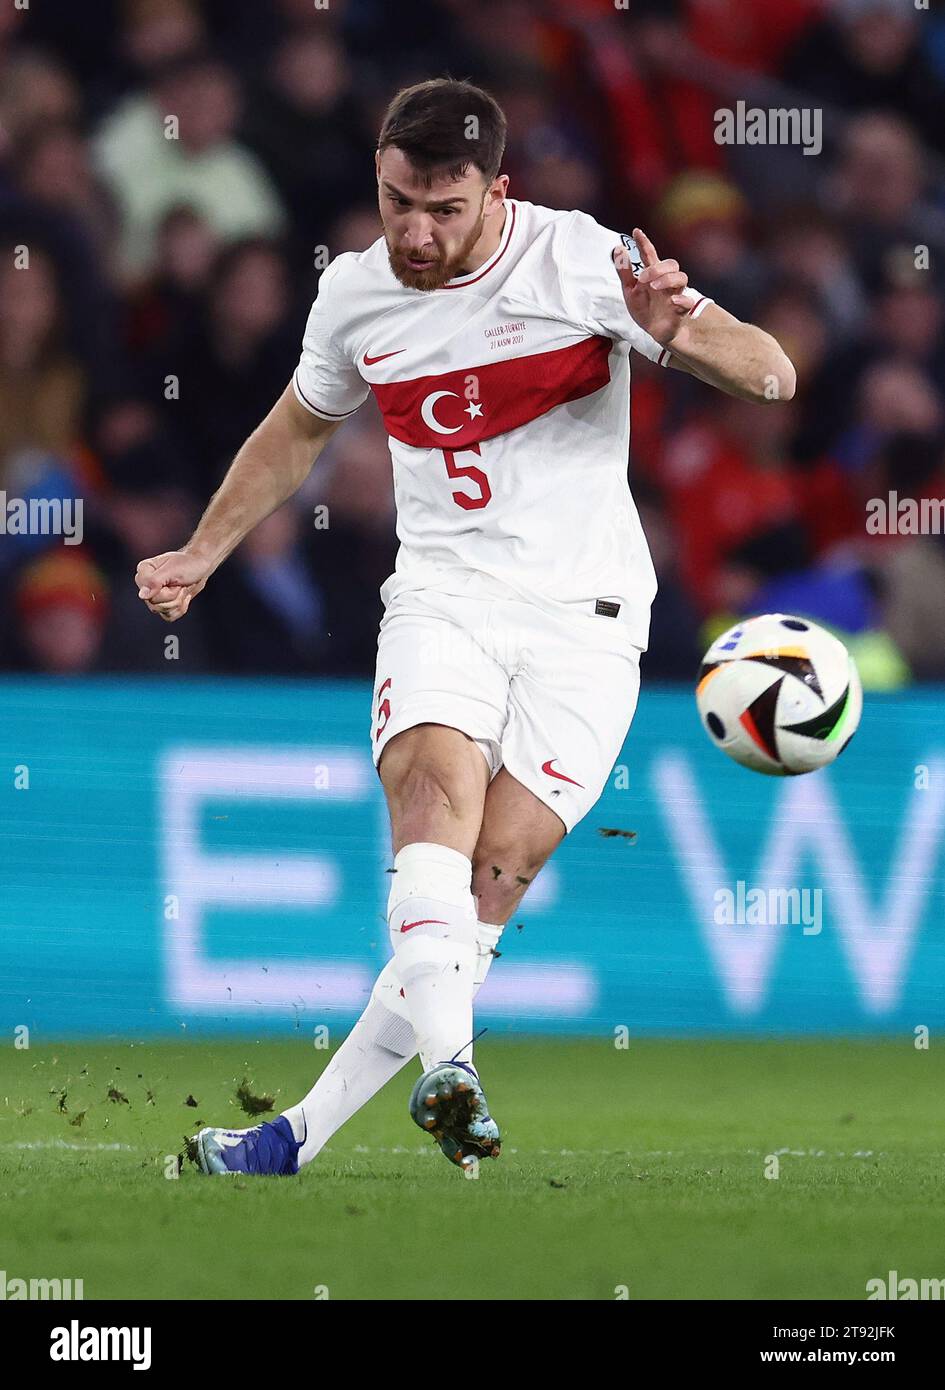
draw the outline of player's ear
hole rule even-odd
[[[375,171],[378,184],[380,183],[381,174],[380,161],[380,150],[375,150]]]
[[[486,188],[483,206],[483,210],[500,207],[506,195],[510,176],[502,174],[496,177]]]

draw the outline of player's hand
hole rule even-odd
[[[172,622],[185,615],[193,597],[202,591],[213,569],[208,562],[185,549],[142,560],[138,565],[135,576],[138,594],[150,611],[156,613],[168,622]]]
[[[665,346],[669,345],[682,325],[692,302],[682,294],[688,284],[688,278],[674,259],[661,260],[652,243],[641,229],[634,228],[633,237],[640,251],[643,267],[639,275],[635,275],[628,252],[623,245],[614,249],[613,257],[621,282],[628,311],[636,322],[658,342]]]

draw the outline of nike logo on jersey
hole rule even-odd
[[[557,760],[553,758],[542,764],[542,771],[550,776],[569,783],[583,789],[583,785],[562,773],[553,769],[552,764]]]
[[[419,919],[411,923],[402,925],[399,930],[404,933],[419,925],[432,924],[438,924],[447,925],[447,923],[438,919]]]
[[[374,356],[369,356],[366,352],[362,358],[364,365],[369,366],[373,365],[393,356],[405,351],[405,349],[400,349]]]

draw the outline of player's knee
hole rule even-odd
[[[461,815],[463,800],[461,789],[453,783],[434,766],[424,762],[410,761],[393,770],[390,776],[385,775],[385,789],[394,809],[402,815],[409,812],[412,816],[423,817],[431,813]]]

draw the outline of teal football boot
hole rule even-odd
[[[469,1064],[458,1062],[442,1062],[420,1076],[414,1087],[409,1102],[410,1115],[416,1124],[435,1139],[444,1155],[453,1163],[467,1171],[482,1157],[499,1157],[501,1144],[498,1126],[489,1114],[486,1100],[477,1074]]]

